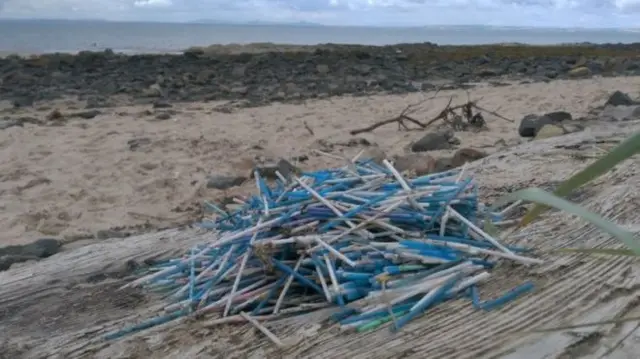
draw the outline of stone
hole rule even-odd
[[[242,185],[248,178],[242,176],[222,175],[213,175],[208,178],[206,187],[211,189],[226,190],[230,188]]]
[[[62,114],[58,109],[55,109],[49,113],[46,117],[46,120],[49,121],[54,121],[63,119],[63,115]]]
[[[45,258],[57,254],[62,244],[59,240],[52,238],[42,238],[37,240],[31,244],[35,247],[34,254],[35,252],[39,258]]]
[[[137,138],[127,141],[127,145],[128,145],[130,151],[135,151],[141,147],[149,144],[152,142],[150,138],[143,137],[145,138]]]
[[[92,119],[101,114],[101,111],[94,109],[90,110],[88,110],[75,113],[70,115],[70,117],[78,117],[84,119]]]
[[[573,121],[571,122],[566,122],[561,124],[561,125],[564,130],[566,134],[571,133],[579,132],[584,130],[585,128],[584,124],[580,123],[577,121]]]
[[[483,68],[485,69],[481,69],[476,72],[476,76],[480,77],[481,78],[495,77],[499,76],[501,72],[497,69],[489,68]]]
[[[484,158],[488,154],[482,151],[470,148],[463,148],[456,151],[453,156],[451,160],[451,166],[455,168],[463,165],[468,162],[472,162]]]
[[[174,107],[167,101],[162,99],[160,99],[153,102],[153,106],[151,106],[155,109],[162,109]]]
[[[33,96],[19,96],[21,97],[14,98],[12,102],[13,107],[16,108],[21,108],[30,107],[34,105],[35,100]]]
[[[440,131],[438,132],[434,132],[428,133],[418,140],[411,145],[411,150],[414,152],[423,152],[435,150],[451,149],[454,145],[459,144],[459,140],[454,137],[452,131]]]
[[[143,95],[147,97],[162,97],[164,92],[160,84],[155,83],[151,85],[148,88],[143,91]]]
[[[519,135],[522,137],[535,137],[540,128],[548,124],[554,124],[555,122],[553,119],[547,116],[540,116],[531,114],[525,116],[521,121],[518,130]]]
[[[426,154],[420,153],[409,153],[411,154],[402,155],[394,157],[394,167],[400,172],[409,171],[414,172],[415,176],[420,176],[432,173],[434,172],[436,165],[436,160],[431,156]]]
[[[171,119],[171,114],[168,112],[161,112],[157,114],[156,113],[155,119],[160,120],[167,120]]]
[[[605,106],[628,106],[640,104],[636,101],[632,100],[629,95],[620,91],[615,91],[609,98],[605,104]]]
[[[242,65],[240,66],[235,66],[232,71],[232,76],[238,78],[244,77],[246,72],[246,66],[242,66]]]
[[[97,239],[102,240],[104,240],[112,238],[124,238],[128,237],[128,233],[119,230],[111,229],[108,229],[104,230],[98,230],[95,235]]]
[[[257,170],[260,176],[266,179],[276,180],[280,178],[276,175],[276,171],[280,173],[284,177],[287,179],[291,179],[295,175],[301,174],[301,170],[286,160],[281,158],[278,162],[274,163],[268,163],[259,165],[254,168],[254,170]],[[252,171],[251,176],[253,179],[254,175],[254,171]]]
[[[236,86],[230,89],[230,91],[231,93],[240,95],[244,96],[245,95],[249,92],[249,88],[246,86]]]
[[[316,64],[316,69],[319,74],[328,74],[330,70],[329,66],[325,64],[318,64],[317,66]]]
[[[537,133],[535,137],[535,140],[546,139],[548,138],[560,136],[565,134],[565,129],[561,126],[559,125],[547,124],[540,128],[537,132]]]
[[[569,112],[563,111],[557,111],[553,112],[550,112],[543,115],[549,118],[555,123],[563,122],[566,121],[570,121],[572,120],[572,116]]]
[[[587,78],[592,76],[592,71],[587,67],[583,66],[579,66],[568,71],[568,77],[574,79],[583,78]]]

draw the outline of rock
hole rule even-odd
[[[244,66],[240,65],[233,68],[232,72],[232,76],[234,77],[241,78],[245,76],[246,72],[246,66]]]
[[[275,180],[280,178],[276,175],[276,171],[278,172],[287,179],[291,178],[295,175],[299,175],[302,171],[288,161],[284,159],[280,159],[277,163],[273,163],[263,164],[255,167],[251,174],[252,179],[254,176],[254,171],[257,170],[260,176],[267,179]]]
[[[394,159],[394,166],[399,172],[410,171],[415,173],[415,175],[420,176],[428,174],[433,173],[436,167],[436,160],[431,156],[426,154],[420,153],[405,154],[407,155],[396,156]]]
[[[411,150],[414,152],[423,152],[435,150],[451,149],[454,145],[459,144],[459,140],[454,137],[452,131],[440,131],[438,132],[434,132],[428,133],[411,145]]]
[[[44,238],[36,240],[32,245],[33,247],[33,253],[37,255],[37,256],[41,258],[45,258],[53,255],[58,253],[62,245],[60,241],[56,239],[50,238]]]
[[[360,160],[366,161],[367,160],[371,160],[375,163],[380,164],[382,164],[382,161],[387,158],[385,151],[380,148],[376,146],[371,146],[373,147],[368,147],[363,153],[360,158]]]
[[[83,119],[92,119],[101,114],[101,111],[94,109],[90,110],[78,112],[70,115],[70,117],[79,117]]]
[[[337,143],[337,145],[339,145],[349,147],[357,147],[362,146],[367,147],[375,145],[368,140],[369,139],[363,138],[352,138],[347,141],[348,142]]]
[[[13,264],[25,262],[31,260],[36,260],[52,256],[58,253],[62,245],[59,240],[51,238],[43,238],[29,244],[23,245],[14,245],[0,248],[0,271],[8,270]]]
[[[568,74],[569,78],[577,79],[580,78],[587,78],[592,76],[592,72],[589,68],[584,66],[580,66],[569,70],[567,74]]]
[[[580,123],[577,121],[574,121],[570,122],[565,122],[561,124],[561,125],[565,132],[565,134],[573,133],[583,131],[585,128],[584,124]]]
[[[160,84],[155,83],[143,91],[143,96],[150,97],[162,97],[164,92]]]
[[[434,173],[435,172],[442,172],[453,169],[454,168],[453,163],[451,158],[438,158],[435,163]]]
[[[160,109],[169,108],[173,107],[168,101],[159,99],[153,102],[153,108],[156,109]]]
[[[330,70],[329,66],[325,64],[318,64],[317,66],[316,64],[316,69],[319,74],[328,74]]]
[[[549,118],[555,123],[563,122],[566,121],[570,121],[572,120],[572,116],[569,112],[563,111],[556,111],[554,112],[547,113],[543,116],[545,116]]]
[[[187,58],[196,59],[204,55],[205,53],[204,49],[200,47],[191,47],[189,48],[183,52],[183,56]]]
[[[498,69],[485,68],[484,69],[480,69],[480,70],[476,72],[476,76],[480,77],[481,78],[496,77],[500,75],[501,71],[497,70]]]
[[[134,151],[138,149],[142,146],[143,146],[147,145],[151,143],[151,139],[149,138],[138,138],[127,141],[127,145],[128,145],[130,151]]]
[[[615,91],[609,98],[605,104],[605,106],[628,106],[640,104],[638,102],[631,99],[628,94],[626,94],[620,91]]]
[[[95,235],[97,239],[102,240],[104,240],[112,238],[125,238],[129,236],[128,233],[118,230],[111,229],[108,229],[104,230],[98,230]]]
[[[58,121],[63,119],[63,115],[62,114],[58,109],[55,109],[49,113],[46,117],[46,120],[49,121]]]
[[[157,114],[156,113],[155,119],[160,120],[167,120],[171,119],[171,114],[168,112],[161,112]]]
[[[536,132],[535,140],[537,140],[549,138],[563,135],[565,134],[565,130],[561,125],[546,124]]]
[[[525,116],[521,121],[519,127],[518,132],[521,137],[535,137],[540,128],[548,124],[554,124],[555,122],[553,119],[547,116],[540,116],[531,114]]]
[[[599,115],[598,118],[599,119],[607,121],[627,121],[640,119],[640,105],[634,106],[606,106]]]
[[[114,103],[108,98],[104,96],[95,96],[87,99],[86,102],[85,108],[88,109],[101,108],[110,107],[114,107]]]
[[[463,148],[456,151],[451,160],[451,166],[454,168],[459,167],[463,165],[468,162],[472,162],[483,158],[487,156],[485,152],[478,150],[470,148]]]
[[[7,256],[17,256],[35,258],[45,258],[57,254],[61,246],[61,242],[59,240],[51,238],[42,238],[28,244],[22,245],[13,245],[4,247],[0,247],[0,257]]]
[[[12,102],[13,107],[16,108],[21,108],[30,107],[34,105],[35,100],[33,96],[19,96],[21,97],[14,98]]]
[[[220,175],[213,175],[208,178],[206,187],[212,189],[225,190],[234,187],[242,185],[248,178],[242,176]]]

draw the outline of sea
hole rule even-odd
[[[429,42],[441,45],[465,45],[503,43],[518,43],[538,45],[572,43],[625,43],[640,42],[640,29],[577,29],[471,26],[431,26],[404,28],[362,27],[333,27],[303,24],[249,24],[118,22],[95,21],[25,20],[0,20],[0,53],[12,53],[75,52],[83,50],[97,51],[107,49],[123,53],[177,53],[192,46],[204,46],[214,44],[276,43],[280,44],[311,45],[326,43],[376,45]]]

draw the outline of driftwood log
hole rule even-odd
[[[208,319],[179,321],[113,342],[104,342],[99,339],[103,333],[147,317],[164,301],[139,291],[117,291],[133,260],[140,261],[150,257],[180,253],[199,241],[210,240],[212,235],[191,230],[171,230],[142,236],[108,240],[59,254],[36,263],[22,265],[0,273],[0,357],[15,358],[338,358],[366,359],[389,358],[440,358],[449,359],[501,358],[518,359],[559,358],[636,358],[640,350],[636,322],[550,332],[531,332],[537,329],[639,315],[640,271],[638,261],[627,257],[609,258],[568,255],[540,254],[547,262],[539,267],[500,267],[482,289],[482,297],[492,297],[529,278],[536,283],[536,291],[502,308],[489,312],[475,310],[467,300],[442,304],[395,335],[385,328],[366,334],[343,333],[324,320],[330,311],[322,311],[307,316],[262,323],[284,342],[286,349],[278,349],[247,323],[223,324]],[[640,129],[640,122],[621,124],[607,123],[586,132],[531,142],[489,157],[468,167],[481,185],[481,194],[492,199],[508,190],[559,181],[586,165],[587,160],[572,155],[578,147],[589,147],[593,139],[616,140]],[[582,204],[637,233],[640,221],[640,161],[627,161],[595,183],[585,187]],[[570,215],[554,214],[515,234],[511,242],[538,248],[540,252],[561,247],[617,248],[619,243]]]

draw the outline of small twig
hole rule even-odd
[[[307,131],[309,132],[311,136],[315,136],[315,134],[311,127],[310,127],[306,121],[303,121],[304,126]]]
[[[515,121],[501,115],[494,111],[490,111],[483,108],[479,106],[475,103],[472,103],[472,106],[479,110],[490,114],[506,121],[514,123],[513,122]]]
[[[240,317],[241,316],[259,330],[266,336],[277,346],[281,348],[282,348],[286,345],[280,341],[281,340],[270,331],[256,320],[247,314],[243,311],[244,312],[240,312]]]

